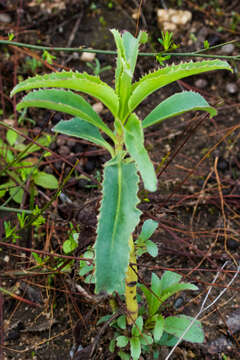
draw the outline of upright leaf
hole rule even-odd
[[[231,67],[227,62],[219,60],[208,60],[206,61],[181,63],[177,65],[170,65],[148,74],[144,76],[137,82],[133,86],[132,94],[129,100],[129,111],[133,111],[145,98],[155,91],[166,85],[175,81],[189,76],[194,75],[201,73],[220,69],[224,69],[232,71]]]
[[[195,111],[200,110],[209,112],[210,116],[216,116],[217,112],[215,108],[211,107],[205,99],[199,94],[195,92],[189,91],[184,91],[179,93],[178,93],[171,96],[165,100],[161,102],[158,106],[153,109],[149,115],[143,120],[142,124],[143,128],[153,125],[162,121],[165,119],[179,115],[180,115],[188,111]]]
[[[111,31],[114,37],[115,42],[117,47],[117,65],[115,73],[115,85],[116,93],[119,98],[119,111],[118,115],[119,119],[123,122],[125,118],[126,113],[128,113],[128,101],[131,91],[131,85],[133,73],[131,70],[131,66],[126,56],[126,51],[125,46],[127,43],[126,39],[124,44],[123,38],[117,30],[113,29]],[[132,35],[128,33],[131,38]]]
[[[139,221],[140,212],[136,207],[139,201],[137,197],[138,185],[139,180],[134,162],[130,162],[113,159],[107,163],[104,170],[103,192],[103,197],[101,206],[97,231],[97,238],[95,247],[96,251],[96,293],[103,291],[112,294],[115,290],[123,294],[125,283],[125,276],[129,259],[129,246],[128,242],[131,235]]]
[[[80,118],[76,117],[77,118],[73,118],[70,120],[62,120],[51,130],[67,135],[72,136],[86,140],[94,143],[103,147],[109,151],[112,156],[113,156],[114,151],[112,147],[107,143],[101,135],[97,127],[89,123],[88,123]]]
[[[11,93],[11,97],[18,92],[25,90],[40,88],[61,88],[70,89],[82,92],[90,95],[98,99],[106,105],[115,117],[117,115],[118,111],[119,102],[118,97],[110,86],[100,80],[99,76],[90,75],[86,73],[70,72],[61,71],[63,72],[52,73],[44,75],[38,75],[34,77],[26,79],[14,87]]]
[[[141,122],[135,114],[132,114],[129,118],[127,123],[124,128],[124,133],[125,143],[128,151],[131,156],[136,162],[139,171],[142,177],[144,184],[145,188],[150,191],[156,191],[157,187],[157,180],[153,165],[144,146],[144,137]]]

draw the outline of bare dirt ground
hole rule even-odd
[[[240,257],[240,203],[239,108],[240,104],[239,87],[239,63],[232,62],[234,74],[221,71],[190,78],[167,87],[151,96],[137,111],[141,118],[163,99],[175,92],[184,89],[197,91],[218,109],[218,115],[212,119],[199,113],[171,119],[147,130],[146,143],[158,174],[159,190],[153,194],[141,190],[139,194],[144,219],[151,218],[159,222],[159,226],[153,238],[159,249],[159,256],[154,260],[149,256],[143,256],[139,262],[140,280],[149,283],[151,270],[160,275],[166,269],[176,271],[200,288],[197,294],[186,293],[170,300],[168,314],[183,313],[195,316],[200,309],[210,285],[212,290],[207,302],[212,307],[200,316],[206,335],[204,344],[198,345],[182,342],[171,359],[240,359],[239,337],[240,331],[240,282],[238,276],[230,283],[237,270]],[[96,324],[100,317],[110,313],[107,300],[96,301],[93,285],[85,283],[78,273],[79,258],[94,241],[96,221],[100,198],[99,180],[103,163],[108,156],[97,148],[78,140],[59,136],[51,145],[52,155],[40,160],[40,153],[35,153],[41,169],[56,176],[60,180],[67,176],[76,160],[80,157],[80,165],[62,190],[66,198],[55,199],[46,211],[46,222],[36,232],[33,227],[28,227],[14,243],[7,242],[1,246],[0,259],[0,283],[1,359],[46,359],[50,360],[70,359],[70,352],[74,344],[81,345],[84,350],[78,359],[118,359],[118,355],[110,353],[108,346],[114,329]],[[14,40],[24,43],[57,47],[91,47],[95,49],[114,50],[114,43],[109,29],[114,28],[135,32],[137,28],[148,30],[151,42],[142,51],[160,50],[160,45],[157,41],[160,31],[157,25],[156,9],[163,6],[161,1],[148,0],[142,2],[142,13],[138,23],[135,16],[139,7],[139,1],[87,1],[46,0],[38,1],[5,1],[0,2],[0,39],[7,39],[10,32],[15,34]],[[26,116],[34,121],[34,126],[30,121],[19,125],[14,107],[21,95],[16,99],[10,99],[9,92],[18,81],[34,74],[69,68],[80,71],[92,71],[76,52],[50,52],[56,57],[51,65],[42,60],[41,52],[31,49],[1,45],[0,70],[1,120],[16,127],[32,139],[39,134],[51,133],[50,128],[59,121],[61,115],[43,110],[30,109]],[[189,52],[201,48],[205,39],[212,45],[239,39],[240,29],[240,6],[238,1],[173,1],[163,2],[167,7],[191,11],[192,19],[188,24],[178,29],[174,36],[175,42],[180,45],[178,51]],[[71,259],[66,257],[59,262],[59,258],[51,256],[37,269],[31,254],[32,249],[43,251],[44,259],[50,253],[63,255],[62,245],[68,237],[69,222],[80,229],[80,242]],[[112,70],[106,70],[99,76],[113,86],[115,58],[111,55],[100,54],[96,55],[102,67],[111,66]],[[136,71],[136,78],[159,65],[154,58],[140,57]],[[39,188],[33,201],[41,208],[52,198],[54,191]],[[4,222],[9,221],[16,224],[16,213],[0,210],[0,236],[4,238]],[[239,42],[227,48],[219,47],[213,53],[221,55],[236,55],[239,51]],[[32,201],[27,188],[20,208],[29,209]],[[109,124],[113,119],[104,108],[100,114]],[[165,359],[170,349],[162,348],[160,359]],[[68,273],[60,272],[70,262],[73,269]],[[3,139],[7,136],[4,126],[0,125],[0,134]],[[0,206],[7,200],[7,196],[0,198]],[[142,359],[153,359],[150,355],[143,354]],[[180,62],[183,58],[177,57],[169,61]],[[6,180],[0,176],[0,185]],[[7,205],[13,207],[17,204],[12,202]],[[95,347],[91,355],[92,343]],[[213,280],[219,271],[218,279]]]

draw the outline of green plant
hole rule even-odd
[[[63,250],[65,254],[68,254],[74,251],[78,246],[79,232],[79,227],[77,232],[76,230],[75,230],[73,225],[74,224],[70,223],[70,229],[68,233],[68,239],[64,241],[63,246]]]
[[[57,132],[84,139],[104,148],[110,153],[111,159],[105,163],[102,187],[102,199],[97,229],[97,237],[95,247],[95,289],[96,293],[104,292],[110,294],[117,292],[125,296],[127,312],[127,321],[129,325],[133,325],[138,317],[138,304],[136,299],[137,273],[136,255],[132,234],[140,219],[141,211],[136,207],[139,201],[137,194],[139,187],[139,172],[142,178],[145,189],[152,191],[157,191],[157,180],[153,165],[144,146],[144,136],[143,129],[169,118],[190,111],[202,110],[208,112],[212,117],[217,113],[200,94],[189,91],[174,94],[162,102],[141,121],[135,111],[142,101],[155,91],[177,80],[188,76],[219,69],[231,70],[230,64],[220,60],[182,63],[161,68],[146,75],[136,82],[132,82],[140,44],[147,42],[147,34],[141,31],[136,39],[126,30],[122,35],[116,30],[111,30],[117,47],[117,64],[115,74],[115,90],[103,82],[96,76],[72,71],[47,74],[30,78],[18,84],[12,91],[11,96],[21,91],[40,88],[44,89],[28,93],[17,106],[18,110],[32,106],[46,108],[67,113],[75,117],[70,120],[60,122],[52,129]],[[100,117],[85,100],[84,98],[70,90],[82,92],[100,100],[111,112],[114,117],[114,130],[107,126]],[[107,136],[111,142],[106,141]]]
[[[167,32],[162,31],[161,34],[161,38],[158,38],[158,41],[162,46],[164,50],[164,52],[166,52],[177,49],[179,46],[174,43],[173,38],[173,33],[171,32],[165,31]],[[163,55],[159,54],[156,56],[156,60],[161,64],[159,65],[163,65],[165,61],[171,58],[171,56],[169,55]]]
[[[122,315],[112,322],[111,326],[115,328],[114,336],[110,344],[110,349],[113,353],[116,347],[121,349],[118,353],[121,359],[128,359],[131,357],[127,354],[130,352],[132,359],[138,359],[141,353],[150,353],[159,355],[157,348],[159,345],[163,346],[174,346],[184,331],[194,319],[186,315],[164,316],[163,314],[164,308],[163,303],[170,297],[183,290],[195,290],[199,289],[195,285],[188,283],[180,283],[181,276],[175,272],[166,271],[163,275],[161,279],[154,273],[152,275],[151,285],[150,289],[143,285],[140,286],[145,296],[146,304],[144,304],[140,310],[141,314],[136,320],[130,332],[126,333],[126,316]],[[194,343],[200,343],[204,341],[204,336],[200,321],[195,321],[182,339]],[[129,351],[124,353],[123,349],[126,351],[129,347]]]
[[[58,189],[58,181],[54,176],[38,169],[36,161],[31,156],[40,149],[40,146],[49,146],[52,137],[48,135],[41,136],[37,141],[39,146],[33,143],[28,145],[24,144],[24,138],[13,129],[9,129],[6,134],[6,142],[2,139],[0,139],[0,166],[1,164],[0,177],[2,180],[0,186],[0,198],[4,196],[8,192],[11,198],[17,203],[21,203],[24,191],[23,188],[25,182],[31,177],[32,189],[33,193],[37,192],[37,185],[47,189]],[[47,157],[47,152],[43,155]]]
[[[93,63],[88,62],[86,63],[89,68],[93,71],[93,74],[97,76],[101,74],[99,73],[105,72],[103,71],[111,70],[112,67],[110,65],[102,67],[101,69],[101,66],[100,62],[96,57],[95,59],[95,65],[91,64]]]

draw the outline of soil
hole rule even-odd
[[[239,250],[240,240],[240,202],[239,109],[240,105],[239,86],[239,62],[231,62],[234,72],[219,71],[185,79],[173,84],[150,96],[136,111],[141,119],[164,98],[183,89],[197,91],[218,109],[218,115],[211,119],[202,113],[190,114],[171,119],[149,129],[146,133],[146,144],[158,174],[159,182],[158,192],[148,194],[142,187],[139,193],[142,221],[151,217],[160,224],[152,239],[160,249],[157,259],[146,255],[139,258],[140,281],[149,284],[152,270],[160,276],[165,269],[175,271],[199,287],[198,293],[186,292],[170,300],[168,307],[169,314],[185,313],[195,317],[200,310],[210,286],[212,290],[206,303],[213,305],[199,316],[205,331],[205,340],[202,345],[183,342],[174,352],[171,359],[240,359],[239,337],[240,333],[240,283],[237,269],[240,258]],[[62,195],[50,203],[45,214],[46,222],[37,229],[32,226],[26,228],[15,242],[1,243],[0,267],[1,293],[0,301],[1,341],[0,359],[118,359],[118,354],[109,352],[109,343],[114,331],[112,327],[97,323],[101,317],[110,313],[108,299],[95,296],[93,284],[84,282],[84,277],[79,275],[79,259],[89,247],[94,244],[97,216],[100,200],[100,180],[103,163],[108,159],[108,155],[85,141],[59,136],[50,146],[51,156],[43,158],[40,153],[35,153],[40,169],[52,174],[61,180],[67,176],[78,158],[79,163],[62,190]],[[11,1],[5,0],[0,3],[0,19],[1,39],[7,39],[10,32],[15,34],[14,41],[56,47],[88,47],[104,50],[114,50],[113,39],[109,29],[127,30],[133,33],[140,29],[146,29],[150,36],[150,43],[142,48],[143,52],[161,49],[157,39],[162,35],[157,23],[156,8],[165,7],[191,11],[192,20],[174,33],[174,41],[181,46],[175,51],[190,52],[201,48],[204,40],[214,45],[233,40],[239,40],[240,28],[240,5],[238,1],[167,1],[142,1],[142,12],[138,22],[136,18],[139,2],[121,0],[81,1],[73,0]],[[7,124],[12,124],[31,139],[40,134],[51,134],[51,127],[66,115],[35,109],[28,110],[26,117],[34,120],[34,125],[29,121],[18,124],[14,100],[10,99],[9,94],[14,85],[23,78],[52,70],[69,69],[92,72],[77,52],[50,52],[56,57],[51,65],[43,61],[40,52],[32,49],[1,45],[0,71],[1,120]],[[64,255],[62,244],[69,238],[70,222],[75,229],[80,228],[80,243],[70,258]],[[98,53],[97,58],[102,66],[112,66],[100,74],[102,79],[113,86],[115,56]],[[136,72],[136,79],[145,73],[160,66],[154,58],[139,57]],[[42,209],[53,196],[54,191],[39,187],[33,201]],[[17,224],[15,212],[0,210],[0,235],[4,237],[4,223]],[[238,55],[239,43],[233,43],[230,48],[217,47],[212,53],[220,55]],[[20,208],[29,209],[32,205],[30,191],[26,191]],[[32,254],[32,249],[42,251],[39,255],[46,262],[37,267]],[[111,123],[113,119],[106,109],[101,109],[101,115],[105,121]],[[170,350],[162,346],[158,359],[165,359]],[[1,123],[0,132],[3,139],[7,136],[5,127]],[[142,353],[141,359],[153,359],[152,355]],[[184,60],[179,56],[169,60],[177,63]],[[0,198],[0,207],[7,200],[7,196]],[[70,263],[71,271],[60,271]],[[118,298],[120,309],[124,309],[123,302]],[[13,201],[6,206],[17,207]],[[62,258],[48,255],[61,254]],[[0,185],[6,180],[1,177]],[[94,105],[95,99],[88,99]]]

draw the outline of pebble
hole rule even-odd
[[[232,54],[235,48],[235,47],[234,45],[230,43],[231,44],[227,44],[225,45],[221,48],[221,52],[225,54]]]
[[[103,111],[104,108],[102,103],[98,102],[94,104],[93,105],[92,107],[95,112],[99,114]]]
[[[67,142],[67,146],[69,146],[71,148],[75,147],[76,143],[76,141],[72,139],[68,139]]]
[[[173,31],[177,29],[177,27],[184,27],[187,23],[191,21],[192,17],[192,13],[188,11],[171,9],[157,9],[157,19],[159,28],[164,30],[165,31]]]
[[[239,246],[239,245],[238,241],[237,241],[233,239],[228,239],[227,242],[227,248],[230,250],[236,250]]]
[[[206,88],[206,87],[208,84],[207,80],[202,78],[197,79],[194,83],[194,86],[200,89],[202,89]]]
[[[11,23],[12,19],[11,19],[10,15],[9,15],[5,13],[0,13],[0,21],[1,23],[5,23],[6,24]]]
[[[95,59],[96,53],[83,52],[81,55],[80,60],[86,62],[91,62]]]
[[[59,135],[56,141],[56,142],[59,147],[63,145],[65,145],[66,141],[66,139],[64,137],[60,136]]]
[[[70,151],[70,149],[66,146],[64,145],[60,147],[58,152],[59,152],[60,155],[65,156],[69,155]]]
[[[233,94],[232,95],[237,93],[238,92],[238,88],[236,83],[227,83],[226,86],[226,90],[229,94]]]

